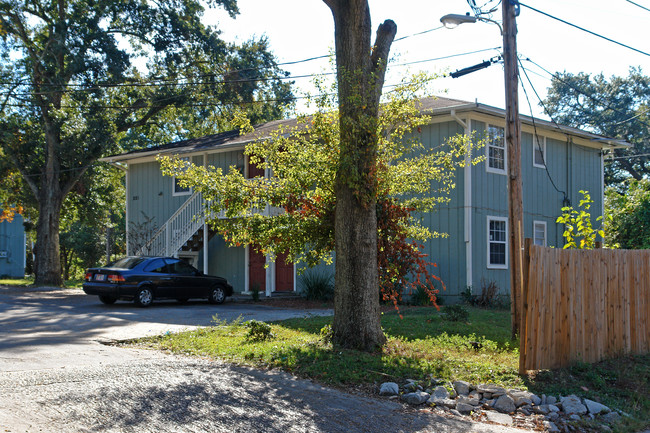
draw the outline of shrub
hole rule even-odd
[[[250,288],[252,299],[254,302],[258,302],[260,299],[260,287],[258,283],[254,283]]]
[[[465,306],[459,304],[451,305],[444,307],[443,316],[446,320],[450,321],[459,322],[467,322],[469,319],[469,312]]]
[[[412,292],[410,297],[409,304],[417,306],[425,306],[432,305],[432,302],[429,293],[424,286],[418,286],[416,290]]]
[[[319,271],[311,270],[304,273],[300,278],[303,289],[303,296],[309,300],[328,301],[332,300],[334,297],[334,292],[333,275],[325,271]]]
[[[267,323],[254,320],[246,321],[246,326],[249,330],[246,336],[247,341],[259,342],[266,341],[272,339],[274,335],[271,330],[271,326]]]
[[[320,330],[320,336],[321,340],[325,343],[331,343],[332,341],[333,335],[332,326],[328,324],[328,325],[323,326]]]

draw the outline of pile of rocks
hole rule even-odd
[[[527,391],[508,389],[490,384],[473,385],[464,381],[458,381],[426,390],[416,381],[410,379],[401,387],[395,382],[386,382],[381,385],[379,395],[399,398],[411,405],[432,408],[459,416],[468,416],[478,420],[520,427],[540,429],[550,432],[569,432],[581,429],[577,426],[581,420],[596,420],[599,424],[598,429],[605,432],[610,431],[610,425],[618,421],[621,416],[619,412],[615,411],[600,403],[573,395],[558,398],[544,395],[539,396]],[[441,383],[433,380],[435,384]]]

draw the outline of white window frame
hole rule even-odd
[[[487,172],[498,174],[507,175],[507,150],[505,134],[505,127],[489,124],[488,125],[486,131],[487,135],[486,146],[485,145],[486,153],[486,168]],[[503,149],[503,169],[490,166],[490,149],[492,148]],[[493,145],[489,135],[490,128],[494,128],[503,131],[503,141],[502,139],[503,146],[501,147]]]
[[[547,148],[546,137],[533,135],[533,150],[532,154],[533,162],[533,166],[539,168],[545,169],[547,161]],[[539,164],[536,160],[536,156],[538,148],[538,146],[541,146],[542,152],[543,163]],[[537,143],[539,139],[539,144]]]
[[[506,217],[487,216],[486,233],[487,261],[486,259],[488,269],[508,269],[509,242],[508,233],[508,218]],[[505,263],[501,264],[500,263],[496,264],[491,263],[490,258],[490,245],[495,242],[501,243],[505,244]],[[494,221],[497,222],[501,222],[505,223],[505,242],[495,241],[490,240],[490,223]]]
[[[186,191],[177,191],[177,187],[178,185],[177,181],[176,176],[172,176],[172,196],[182,196],[191,195],[193,191],[192,187],[191,187]],[[189,162],[191,158],[187,157],[184,157],[179,159]]]
[[[537,237],[536,239],[537,228],[539,227],[543,228],[543,243],[541,246],[547,247],[547,223],[544,221],[533,221],[533,241],[535,245],[540,245],[540,244],[536,243]]]

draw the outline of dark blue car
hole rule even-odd
[[[86,294],[99,296],[100,301],[105,304],[114,304],[118,299],[133,301],[140,307],[147,307],[156,299],[175,299],[180,302],[184,302],[191,298],[205,298],[211,303],[220,304],[233,293],[233,288],[226,279],[215,276],[205,275],[184,261],[176,258],[168,257],[126,257],[104,267],[87,269],[83,289]]]

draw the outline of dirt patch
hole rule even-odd
[[[258,301],[254,301],[251,299],[233,299],[233,303],[242,304],[256,304],[280,308],[299,309],[329,309],[333,308],[333,302],[309,300],[301,297],[289,297],[285,298],[262,298]]]

